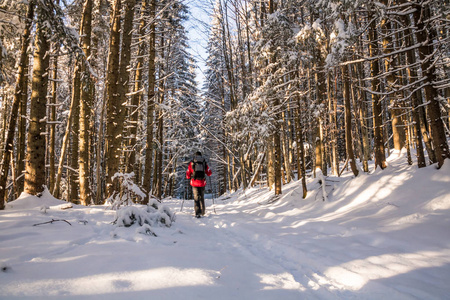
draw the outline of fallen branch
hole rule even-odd
[[[266,153],[264,152],[262,152],[262,157],[260,153],[260,155],[261,157],[258,163],[258,165],[254,174],[250,182],[250,187],[253,187],[256,182],[257,176],[258,176],[261,169],[261,166],[265,158]]]
[[[347,158],[341,171],[339,172],[338,177],[340,177],[347,165],[349,161],[349,158]]]
[[[35,224],[32,226],[36,226],[46,224],[55,222],[60,221],[65,222],[71,226],[72,226],[71,223],[70,223],[66,220],[57,220],[53,219],[51,221]]]

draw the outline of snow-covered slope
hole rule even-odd
[[[151,227],[157,237],[147,234],[138,224],[127,228],[113,225],[116,214],[105,206],[89,207],[74,206],[65,210],[65,204],[46,193],[40,198],[24,195],[7,205],[7,209],[0,212],[0,263],[3,270],[0,274],[0,299],[159,299],[429,299],[450,299],[450,160],[439,171],[433,166],[418,170],[416,166],[407,166],[403,157],[394,154],[388,159],[389,169],[353,178],[348,174],[340,178],[328,176],[326,188],[327,201],[322,201],[323,193],[317,180],[310,180],[308,184],[309,192],[307,199],[301,199],[301,185],[296,181],[283,187],[283,195],[276,200],[266,189],[256,188],[215,199],[216,215],[212,208],[212,201],[208,199],[208,217],[201,219],[193,218],[192,201],[185,201],[183,211],[179,212],[182,201],[177,199],[165,200],[164,204],[177,213],[176,222],[170,227]],[[53,220],[64,220],[34,226]]]

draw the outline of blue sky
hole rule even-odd
[[[207,53],[206,49],[208,40],[208,28],[210,24],[210,18],[211,2],[207,0],[187,0],[184,2],[188,5],[190,12],[189,21],[185,24],[188,34],[190,47],[191,47],[190,51],[197,62],[198,67],[197,72],[197,82],[199,82],[199,88],[202,88],[202,84],[204,80],[204,76],[203,73],[206,67],[205,62],[207,57]]]

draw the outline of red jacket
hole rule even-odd
[[[196,187],[205,187],[206,185],[206,178],[204,179],[196,179],[192,178],[190,182],[191,186]],[[193,162],[191,161],[188,166],[188,169],[186,173],[186,178],[189,179],[190,179],[194,171],[192,166]],[[207,176],[211,176],[212,174],[212,172],[207,164],[206,165],[205,173]]]

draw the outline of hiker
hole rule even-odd
[[[190,179],[190,185],[192,186],[194,199],[194,203],[195,217],[199,218],[205,214],[205,207],[204,194],[206,183],[206,175],[211,176],[212,172],[208,166],[205,159],[202,156],[201,152],[197,151],[194,156],[193,160],[189,163],[187,172],[186,173],[186,178]]]

